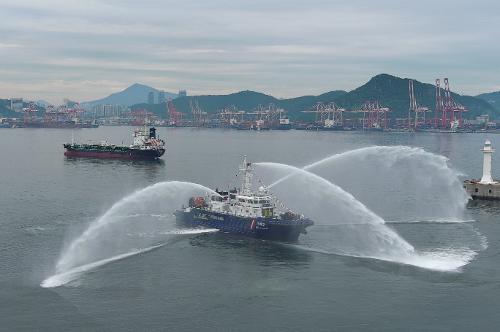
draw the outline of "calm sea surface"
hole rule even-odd
[[[165,183],[118,204],[110,213],[111,206],[134,192],[159,182],[172,181],[194,182],[210,188],[233,186],[237,168],[244,153],[254,162],[273,162],[301,167],[335,154],[372,146],[409,146],[447,157],[450,168],[465,175],[459,178],[480,177],[482,156],[479,150],[487,136],[482,134],[429,134],[279,131],[263,132],[159,128],[158,133],[167,140],[167,152],[160,162],[136,162],[64,158],[62,144],[72,139],[72,130],[28,129],[0,129],[0,331],[35,330],[60,331],[77,330],[268,331],[500,331],[500,203],[488,202],[468,205],[462,213],[456,213],[458,187],[447,183],[452,180],[449,169],[440,170],[439,158],[429,154],[395,162],[391,158],[408,155],[404,148],[351,157],[325,164],[317,170],[318,174],[339,185],[372,212],[361,211],[341,193],[322,189],[307,179],[300,185],[293,182],[280,191],[301,194],[303,207],[310,204],[339,223],[354,223],[365,215],[375,214],[387,222],[380,237],[393,233],[432,259],[401,260],[396,249],[385,243],[379,250],[387,259],[374,259],[364,246],[371,235],[370,228],[362,230],[354,226],[337,239],[321,225],[313,226],[296,246],[216,234],[173,234],[169,213],[173,202],[183,195],[181,185],[178,194]],[[73,131],[75,141],[106,140],[118,144],[131,142],[131,127],[103,127]],[[41,283],[58,272],[57,265],[63,257],[73,269],[77,257],[86,263],[101,262],[89,266],[56,287],[41,287]],[[68,248],[87,228],[111,213],[113,220],[94,232],[67,257]],[[256,175],[267,178],[279,168],[256,166]],[[493,173],[499,177],[500,155],[500,151],[493,157]],[[500,136],[489,135],[494,146],[500,148]],[[331,203],[313,205],[326,197]],[[157,232],[164,226],[169,232]]]

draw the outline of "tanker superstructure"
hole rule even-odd
[[[253,192],[251,182],[253,168],[245,157],[240,169],[244,179],[240,189],[234,189],[227,191],[220,191],[216,188],[215,192],[206,196],[192,197],[187,206],[175,212],[176,217],[178,222],[191,227],[200,227],[216,228],[223,232],[258,238],[290,242],[296,242],[299,236],[306,233],[306,228],[314,224],[312,220],[294,212],[279,210],[276,198],[263,186]]]
[[[106,142],[91,144],[78,144],[73,142],[64,144],[65,151],[64,155],[68,157],[82,157],[93,158],[116,159],[139,160],[151,160],[160,158],[165,152],[165,142],[157,137],[156,132],[156,128],[152,127],[148,128],[145,126],[142,128],[134,130],[133,139],[133,144],[129,146],[110,144]]]

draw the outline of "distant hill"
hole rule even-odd
[[[185,97],[179,98],[174,101],[176,107],[183,111],[189,111],[189,101],[195,99],[196,99],[203,110],[210,113],[215,112],[226,107],[234,106],[241,110],[245,110],[249,111],[256,108],[260,105],[264,105],[266,106],[271,103],[277,104],[278,99],[262,93],[247,90],[226,95],[208,95]]]
[[[279,106],[286,110],[290,112],[292,117],[301,117],[300,112],[311,108],[318,102],[326,103],[333,102],[339,97],[348,93],[342,90],[335,90],[316,96],[305,96],[287,99],[282,99],[278,101]]]
[[[401,78],[386,74],[381,74],[370,79],[367,83],[356,89],[335,99],[337,104],[348,109],[354,109],[358,108],[367,100],[378,100],[383,106],[391,108],[391,118],[403,118],[407,116],[409,102],[408,89],[408,78]],[[494,117],[497,113],[493,107],[487,102],[478,98],[467,96],[462,96],[452,92],[452,97],[459,103],[468,108],[470,112],[463,116],[471,118],[481,114],[488,114]],[[435,86],[431,84],[423,83],[414,80],[414,90],[419,105],[427,107],[434,112],[435,106]]]
[[[274,104],[278,107],[285,109],[290,112],[290,117],[294,119],[303,115],[300,111],[310,108],[318,102],[331,102],[337,97],[348,92],[342,91],[333,91],[317,96],[306,96],[288,99],[278,99],[272,96],[258,92],[246,90],[226,95],[208,95],[181,97],[174,100],[174,104],[178,110],[184,113],[190,113],[189,101],[196,100],[204,112],[214,113],[222,109],[233,106],[240,110],[250,111],[257,109],[260,105],[266,107],[270,104]],[[156,105],[149,105],[145,103],[140,104],[133,105],[131,109],[145,109],[166,118],[166,104]]]
[[[157,101],[159,90],[143,84],[136,83],[122,91],[112,94],[107,97],[101,99],[90,101],[80,103],[81,107],[90,108],[96,105],[103,104],[108,104],[130,106],[136,104],[143,103],[147,103],[148,93],[153,92],[155,96],[155,102]],[[178,96],[176,94],[165,92],[165,98],[175,98]]]
[[[182,97],[177,98],[173,101],[176,108],[183,113],[190,113],[189,101],[196,100],[204,112],[213,113],[227,107],[234,106],[241,110],[251,110],[261,105],[267,105],[270,103],[276,103],[278,99],[261,93],[250,91],[243,91],[227,95],[206,95]],[[166,117],[166,103],[151,105],[145,103],[141,103],[132,106],[131,109],[145,109],[162,117]]]
[[[44,100],[37,100],[35,103],[36,105],[41,107],[46,108],[51,105],[53,105],[49,102]]]
[[[266,106],[271,103],[288,111],[291,119],[296,119],[308,117],[301,111],[313,108],[317,102],[334,102],[338,105],[347,109],[359,109],[366,100],[378,100],[382,106],[391,108],[391,118],[406,118],[408,113],[409,98],[408,93],[408,78],[401,78],[386,74],[381,74],[372,78],[365,84],[349,92],[338,90],[331,91],[317,96],[307,96],[285,99],[278,99],[272,96],[252,91],[243,91],[226,95],[209,95],[184,97],[175,99],[174,103],[177,109],[184,113],[190,113],[189,101],[196,99],[203,110],[209,113],[213,113],[233,105],[240,110],[249,111],[256,108],[260,105]],[[465,114],[465,118],[473,118],[478,115],[487,114],[496,119],[500,113],[489,103],[483,99],[470,96],[462,96],[452,92],[453,99],[471,110]],[[424,83],[414,80],[414,89],[418,103],[429,108],[433,112],[435,108],[435,85]],[[144,108],[166,118],[166,105],[148,105],[143,103],[138,105],[132,105],[133,109]]]
[[[496,92],[494,92],[481,94],[475,97],[484,100],[491,104],[496,110],[500,112],[500,91]]]

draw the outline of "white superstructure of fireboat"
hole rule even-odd
[[[253,168],[245,156],[239,170],[243,177],[242,184],[240,190],[235,189],[228,191],[221,191],[217,190],[218,195],[211,195],[208,204],[207,209],[215,212],[226,213],[246,217],[273,217],[275,208],[275,200],[265,187],[261,186],[256,192],[252,191],[252,186],[251,182],[253,174]]]

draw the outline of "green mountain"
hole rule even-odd
[[[499,112],[500,112],[500,91],[496,92],[488,93],[481,94],[475,97],[481,99],[489,103]]]
[[[364,85],[346,94],[335,99],[336,104],[347,109],[358,109],[367,100],[377,100],[385,107],[389,107],[392,111],[390,116],[393,118],[403,118],[407,117],[409,104],[408,87],[408,78],[401,78],[385,74],[381,74],[374,77]],[[452,92],[452,96],[454,100],[470,110],[463,116],[470,118],[483,114],[489,114],[494,117],[496,112],[494,108],[487,102],[478,98],[467,96],[462,96]],[[414,81],[414,90],[417,101],[419,105],[428,107],[433,113],[435,109],[435,85]]]
[[[300,111],[308,109],[313,106],[318,102],[331,102],[337,97],[348,92],[342,91],[333,91],[317,96],[305,96],[288,99],[280,99],[261,93],[248,90],[226,95],[208,95],[180,97],[173,100],[176,109],[184,113],[191,113],[189,102],[196,100],[202,110],[208,113],[215,113],[225,108],[234,107],[240,110],[250,111],[256,109],[260,106],[266,107],[270,104],[273,104],[288,111],[291,118],[296,118],[304,116]],[[167,113],[165,103],[154,105],[142,103],[140,104],[132,105],[132,109],[145,109],[162,117],[166,117]]]
[[[241,91],[241,92],[225,95],[209,95],[195,96],[179,97],[173,100],[175,106],[178,111],[185,113],[190,113],[191,111],[189,103],[194,100],[196,100],[204,112],[215,113],[222,109],[233,106],[240,110],[251,110],[258,107],[260,105],[267,105],[270,103],[276,103],[277,99],[271,96],[256,92],[250,91]],[[145,109],[162,117],[167,117],[166,104],[167,103],[155,104],[154,105],[143,103],[132,105],[131,109]]]
[[[318,102],[328,103],[333,102],[340,106],[350,110],[360,108],[365,101],[372,100],[378,100],[382,106],[391,108],[390,118],[406,118],[408,111],[409,100],[408,91],[408,78],[401,78],[386,74],[381,74],[372,78],[365,84],[349,92],[338,90],[328,92],[318,96],[307,96],[285,99],[278,99],[272,96],[252,91],[243,91],[227,95],[211,95],[180,97],[174,100],[175,108],[184,113],[190,114],[189,101],[196,100],[201,108],[210,114],[227,107],[234,106],[238,109],[248,111],[255,109],[260,105],[265,106],[271,103],[288,111],[291,119],[298,119],[311,118],[311,114],[307,115],[300,111],[311,109]],[[463,116],[470,118],[483,114],[488,114],[493,118],[497,117],[498,111],[488,102],[479,98],[452,93],[453,99],[471,110]],[[414,90],[419,105],[428,107],[433,112],[435,108],[435,85],[414,81]],[[138,104],[131,107],[135,109],[142,108],[153,112],[163,117],[167,116],[165,104],[157,105]]]
[[[335,90],[316,96],[305,96],[287,99],[281,99],[278,104],[280,107],[290,112],[292,117],[302,117],[300,113],[301,111],[310,109],[318,102],[326,103],[333,102],[339,97],[348,93],[342,90]]]

